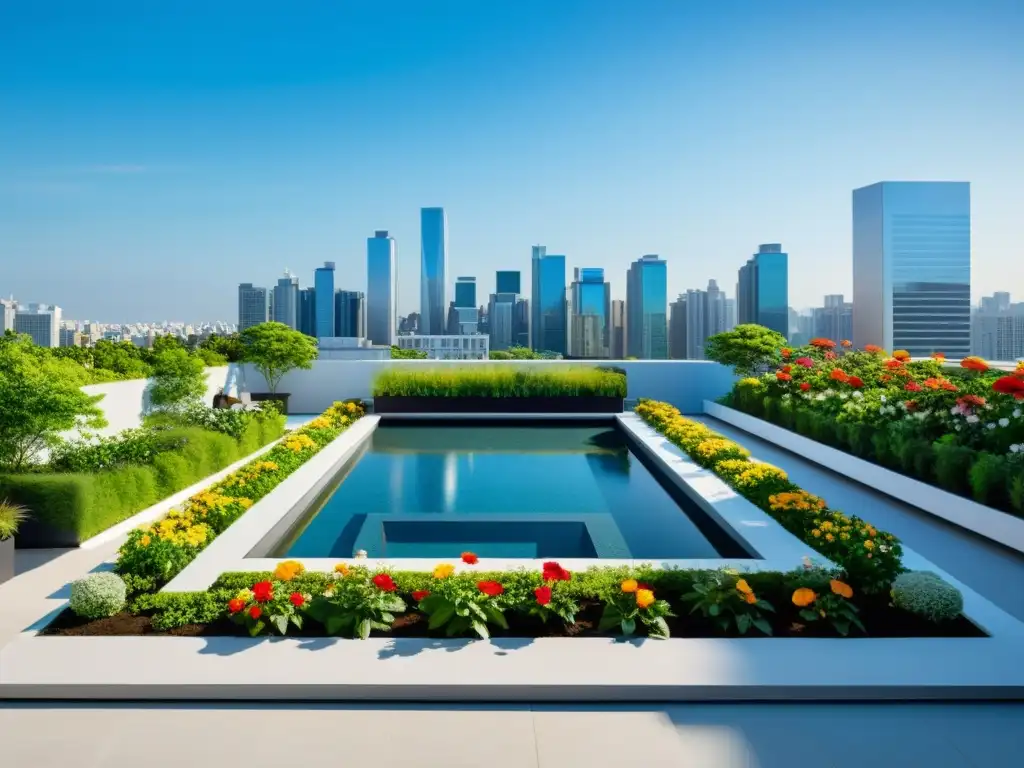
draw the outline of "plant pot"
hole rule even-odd
[[[262,402],[276,402],[282,414],[288,415],[289,411],[288,409],[289,403],[290,393],[278,393],[274,394],[266,393],[250,393],[250,400],[255,403]]]
[[[552,414],[556,413],[589,414],[623,413],[623,398],[599,396],[508,397],[430,397],[408,396],[380,396],[373,399],[373,411],[378,414],[443,413],[517,413],[526,414],[535,413]]]
[[[0,585],[13,578],[15,574],[15,548],[13,536],[12,538],[0,540]]]
[[[213,403],[212,407],[215,409],[228,409],[233,405],[241,402],[239,399],[225,394],[218,394],[213,397]]]

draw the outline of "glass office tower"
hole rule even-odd
[[[739,324],[758,324],[776,331],[785,337],[789,337],[788,268],[788,254],[782,251],[782,244],[761,244],[758,251],[739,271],[737,286],[737,311]]]
[[[334,336],[335,323],[334,316],[335,303],[334,299],[335,289],[335,262],[325,262],[323,267],[317,268],[314,275],[314,286],[316,298],[315,314],[316,318],[316,338]]]
[[[238,330],[241,331],[253,326],[267,322],[270,318],[270,292],[264,287],[255,286],[251,283],[241,283],[238,288]]]
[[[521,276],[519,271],[496,271],[496,288],[495,293],[499,294],[503,293],[510,294],[520,294],[521,290]]]
[[[286,270],[284,277],[279,279],[273,293],[273,320],[284,324],[293,329],[298,329],[299,295],[299,287],[298,278],[293,276],[290,272]]]
[[[855,345],[876,344],[887,350],[903,349],[916,357],[942,351],[950,360],[970,355],[971,290],[971,237],[970,186],[968,182],[881,182],[853,191],[853,332]]]
[[[299,299],[299,308],[298,329],[303,333],[309,336],[316,337],[316,293],[314,287],[308,287],[300,290]]]
[[[448,304],[446,288],[447,284],[448,245],[446,216],[443,208],[421,208],[421,308],[420,333],[424,335],[441,335],[445,334]]]
[[[627,274],[626,326],[627,346],[626,355],[640,359],[668,359],[667,264],[656,255],[645,255],[632,264]]]
[[[573,357],[584,358],[607,358],[609,353],[611,307],[610,286],[604,279],[604,271],[600,268],[576,268],[574,281],[571,287],[571,313],[570,317],[571,335],[570,353]]]
[[[456,278],[455,291],[455,308],[477,308],[476,297],[476,281],[475,277],[464,276]]]
[[[534,246],[532,258],[532,320],[530,332],[531,347],[534,351],[552,353],[564,356],[567,352],[567,338],[566,271],[564,255],[548,255],[544,246]]]
[[[393,345],[396,335],[397,299],[398,284],[397,271],[397,247],[394,238],[390,237],[388,231],[378,230],[367,242],[366,337],[375,345]]]
[[[335,337],[365,338],[365,301],[363,292],[343,290],[338,289],[335,294]]]

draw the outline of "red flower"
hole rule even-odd
[[[253,597],[257,602],[262,603],[269,602],[273,597],[273,584],[269,581],[262,581],[255,584],[252,588]]]
[[[887,383],[891,381],[891,376],[887,374],[884,374],[880,376],[880,381],[884,382],[882,383]]]
[[[899,359],[891,358],[887,360],[886,359],[885,364],[888,369],[893,370],[898,369],[902,367],[902,363]]]
[[[259,619],[262,614],[262,610],[259,605],[254,605],[249,609],[248,614],[250,618],[254,620]]]
[[[411,592],[411,595],[414,601],[419,602],[421,601],[430,595],[430,592],[427,590],[419,590]]]
[[[289,596],[289,600],[292,605],[296,607],[300,607],[306,602],[302,594],[298,592],[294,592]]]
[[[838,368],[831,370],[830,379],[844,383],[848,381],[849,377],[845,372]]]
[[[832,361],[837,359],[836,353],[832,351],[826,351],[824,357],[825,361]]]
[[[905,390],[908,391],[915,392],[922,391],[922,386],[916,382],[910,381],[905,386]]]
[[[936,353],[932,353],[931,358],[939,362],[945,361],[946,357],[944,353],[938,352],[934,352]]]
[[[981,372],[987,371],[989,368],[988,364],[980,358],[975,356],[971,356],[961,360],[960,366],[969,370]]]
[[[810,358],[805,356],[797,359],[795,363],[802,366],[806,368],[812,368],[815,362]]]
[[[993,390],[999,393],[1013,396],[1019,400],[1024,399],[1024,380],[1020,379],[1015,376],[1004,376],[995,381],[992,386]]]
[[[385,573],[381,573],[374,576],[372,579],[373,584],[383,591],[388,592],[393,592],[397,588],[390,574]]]
[[[811,346],[821,349],[828,349],[830,350],[835,348],[836,344],[835,342],[829,339],[821,338],[814,338],[809,341]]]
[[[550,603],[552,595],[552,590],[550,586],[545,585],[539,587],[534,590],[535,597],[538,605],[544,606]]]
[[[950,391],[957,391],[957,387],[951,382],[947,380],[940,380],[940,386],[943,390]]]
[[[917,410],[918,406],[917,402],[912,400],[904,401],[904,405],[909,412],[914,412]]]
[[[230,613],[234,614],[240,612],[244,608],[246,603],[240,599],[236,598],[228,601],[228,606]]]
[[[933,377],[929,377],[921,383],[926,387],[934,390],[939,388],[940,384],[939,380]]]
[[[800,388],[802,391],[806,391],[810,390],[811,386],[811,384],[810,383],[805,381],[800,384]]]
[[[469,565],[473,565],[477,564],[479,559],[477,555],[471,552],[464,552],[460,555],[463,562]]]
[[[545,581],[569,581],[571,577],[571,573],[556,562],[544,562],[542,577]]]
[[[792,380],[792,376],[788,373],[782,371],[778,371],[776,375],[778,381],[783,382]]]
[[[487,596],[493,597],[502,594],[504,591],[503,587],[500,583],[492,581],[482,581],[477,584],[478,589]]]
[[[881,347],[872,344],[868,344],[864,346],[864,351],[871,354],[881,353],[883,351]]]
[[[855,388],[859,388],[863,387],[864,383],[860,377],[856,376],[848,376],[847,382],[851,387]]]
[[[852,342],[849,340],[845,340],[845,339],[841,341],[841,346],[844,348],[848,348],[852,347]]]
[[[787,373],[787,374],[792,372],[792,366],[790,365],[784,365],[781,370],[785,373]]]
[[[781,356],[785,359],[789,359],[792,353],[792,350],[788,348],[782,348],[780,351]]]

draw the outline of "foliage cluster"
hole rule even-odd
[[[522,370],[507,366],[475,365],[463,368],[397,369],[386,371],[376,378],[373,388],[373,396],[454,397],[538,397],[583,396],[626,397],[626,377],[623,373],[588,367],[572,367],[560,370]]]

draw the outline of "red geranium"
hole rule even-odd
[[[269,602],[273,597],[273,584],[269,581],[262,581],[255,584],[252,588],[253,597],[257,602],[262,603]]]
[[[381,573],[374,576],[372,579],[373,584],[386,593],[395,591],[397,587],[390,574],[385,573]]]
[[[831,370],[830,379],[844,383],[848,381],[849,377],[845,372],[838,368]]]
[[[543,562],[542,578],[546,581],[569,581],[571,577],[571,573],[556,562]]]
[[[463,562],[469,565],[473,565],[477,564],[479,559],[477,555],[471,552],[464,552],[460,555]]]
[[[788,348],[782,348],[780,351],[781,356],[785,359],[787,359],[792,355],[792,350]]]
[[[542,606],[550,603],[552,595],[552,590],[550,586],[544,585],[535,589],[534,592],[537,604]]]
[[[417,602],[421,601],[430,595],[430,592],[427,590],[418,590],[411,593],[412,598]]]
[[[856,376],[848,376],[847,382],[851,387],[855,388],[859,388],[863,387],[864,382],[860,377]]]
[[[905,390],[908,391],[915,392],[922,391],[922,386],[916,382],[910,381],[905,386]]]
[[[1024,380],[1020,379],[1015,376],[1004,376],[995,381],[992,386],[993,390],[1002,394],[1012,395],[1019,400],[1024,399]]]
[[[245,606],[245,601],[237,598],[228,601],[228,606],[230,613],[234,614],[240,612]]]
[[[783,371],[779,371],[776,375],[777,380],[781,382],[789,381],[793,378],[790,374]]]
[[[493,581],[482,581],[477,584],[478,589],[487,596],[494,597],[503,593],[504,589],[500,583]]]
[[[262,614],[262,610],[259,605],[254,605],[249,609],[248,614],[250,618],[254,620],[259,619]]]
[[[795,363],[803,367],[808,368],[812,368],[815,362],[810,358],[805,356],[797,359]]]
[[[302,594],[298,592],[293,592],[289,597],[289,602],[294,606],[298,608],[302,606],[306,602]]]
[[[802,391],[806,391],[810,390],[811,386],[811,384],[810,383],[805,381],[800,384],[800,388]]]

